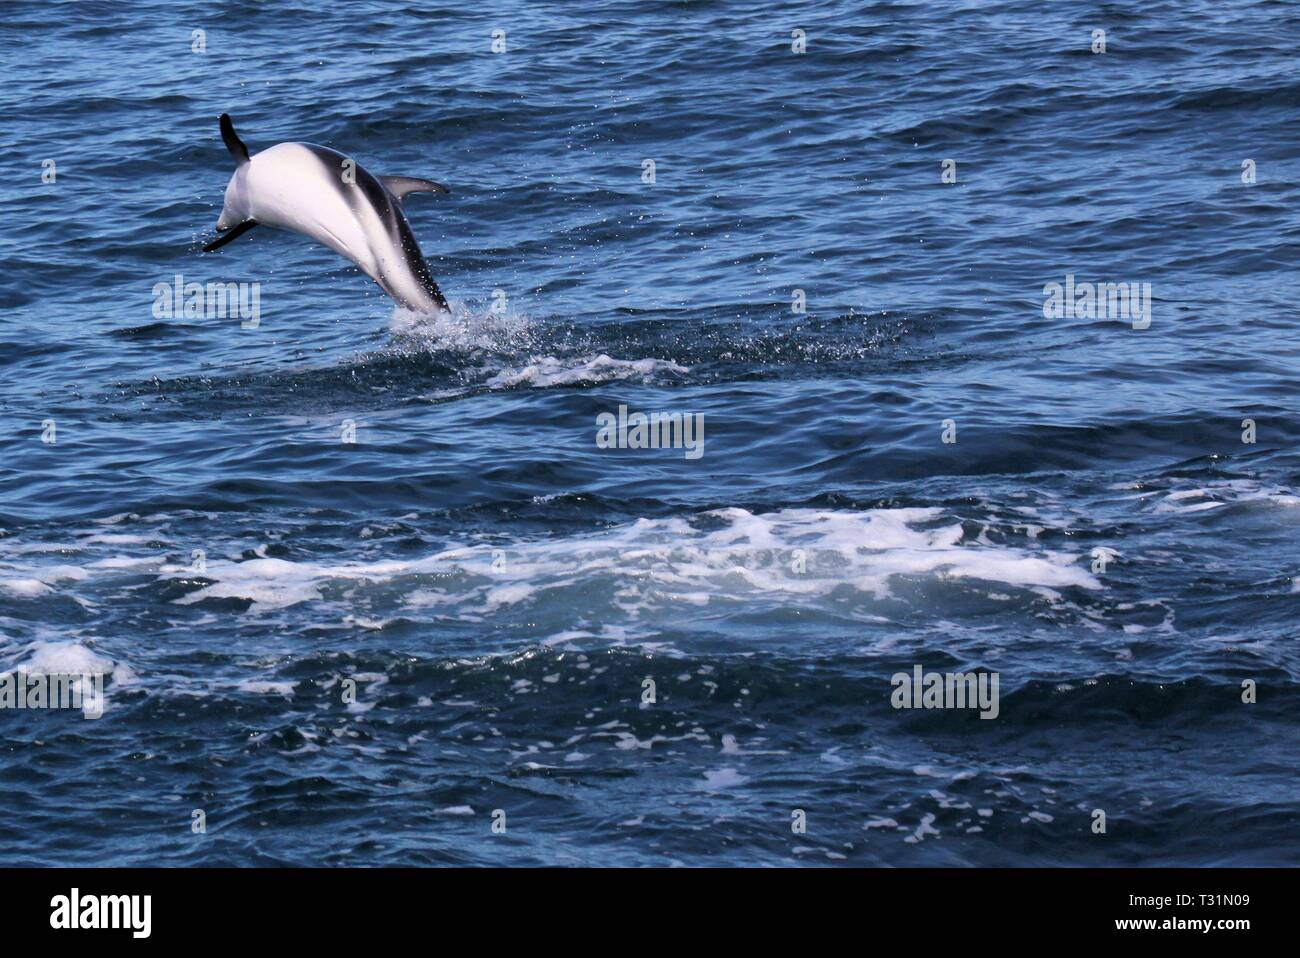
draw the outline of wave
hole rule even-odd
[[[1086,555],[1041,547],[1035,541],[1040,528],[1024,524],[1010,540],[995,544],[982,524],[969,524],[938,506],[860,510],[789,508],[763,514],[733,507],[662,518],[643,518],[572,536],[462,543],[414,558],[331,561],[280,557],[263,545],[238,557],[208,559],[201,570],[164,552],[132,556],[117,555],[79,564],[65,560],[91,545],[150,547],[161,536],[127,535],[50,545],[47,551],[7,548],[0,563],[0,587],[13,596],[41,596],[57,587],[79,589],[91,580],[120,579],[124,587],[137,588],[139,575],[154,575],[180,605],[235,599],[254,614],[322,600],[362,608],[366,599],[396,615],[444,607],[478,620],[502,609],[596,590],[623,621],[651,620],[713,605],[742,605],[749,601],[794,608],[853,607],[855,603],[924,603],[942,597],[943,591],[976,588],[999,602],[1006,589],[1026,591],[1050,602],[1062,602],[1062,592],[1100,592],[1103,583],[1087,569]]]

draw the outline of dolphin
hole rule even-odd
[[[203,247],[205,253],[218,249],[260,224],[296,231],[320,242],[353,262],[401,306],[423,312],[448,311],[446,300],[431,275],[402,208],[402,199],[412,192],[449,193],[448,187],[429,180],[403,176],[375,176],[338,151],[310,143],[284,142],[253,155],[236,134],[229,114],[222,114],[219,123],[222,139],[236,162],[236,169],[225,190],[223,209],[215,228],[224,235]]]

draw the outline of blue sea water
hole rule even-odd
[[[0,231],[0,669],[104,674],[105,715],[36,709],[0,711],[0,864],[1222,865],[1300,863],[1300,528],[1297,313],[1300,288],[1299,6],[1288,2],[1180,2],[464,3],[14,2],[0,21],[4,230]],[[292,139],[335,147],[374,172],[433,177],[452,193],[406,199],[411,226],[454,311],[435,318],[402,312],[359,270],[307,237],[263,228],[205,255],[233,166],[216,126],[225,111],[253,152]],[[924,670],[998,673],[999,713],[892,708],[892,675]],[[703,414],[704,451],[600,448],[597,417],[619,409]],[[155,285],[182,281],[260,283],[260,319],[155,315]],[[1151,284],[1150,321],[1045,313],[1046,285],[1091,282]]]

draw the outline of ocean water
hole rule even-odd
[[[0,711],[0,864],[1200,865],[1300,863],[1300,485],[1296,263],[1300,258],[1299,7],[1283,2],[1030,3],[463,3],[19,2],[0,21],[4,231],[0,232],[0,670],[104,675],[104,716],[52,709]],[[226,111],[253,152],[287,140],[323,143],[375,172],[433,177],[452,193],[406,199],[409,221],[454,311],[438,318],[403,312],[350,263],[302,236],[263,228],[205,255],[233,166],[216,126]],[[998,674],[997,718],[968,709],[894,709],[891,676],[917,668]],[[700,451],[600,447],[597,418],[618,409],[703,416]],[[258,318],[155,314],[156,285],[183,282],[259,283]],[[1149,289],[1149,312],[1049,315],[1045,287],[1069,280]]]

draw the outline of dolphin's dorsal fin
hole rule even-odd
[[[220,118],[219,124],[223,141],[239,166],[249,162],[249,153],[247,147],[235,132],[231,118],[229,114],[223,113]]]
[[[404,176],[380,176],[378,178],[385,188],[396,198],[401,201],[407,194],[421,192],[446,194],[450,192],[448,187],[430,180]]]

